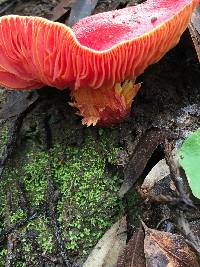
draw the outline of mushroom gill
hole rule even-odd
[[[71,29],[65,25],[37,17],[4,16],[0,18],[0,85],[15,89],[28,89],[39,88],[45,85],[53,86],[59,89],[70,88],[74,106],[80,109],[79,114],[84,117],[83,122],[88,125],[94,124],[109,126],[122,120],[128,116],[133,98],[139,89],[139,85],[134,85],[133,81],[151,64],[156,62],[178,43],[181,35],[188,25],[192,12],[200,0],[148,0],[142,4],[114,11],[102,13],[82,19]]]

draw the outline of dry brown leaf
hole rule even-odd
[[[124,180],[119,192],[119,196],[122,197],[126,194],[139,178],[141,176],[145,169],[147,164],[153,153],[159,145],[163,143],[165,139],[167,139],[172,136],[172,133],[169,131],[157,128],[151,127],[153,128],[148,129],[140,138],[134,151],[129,161],[124,170]]]
[[[146,266],[145,262],[144,247],[144,231],[140,228],[135,232],[125,248],[119,258],[118,257],[117,267],[144,267]]]
[[[126,217],[123,217],[110,228],[99,241],[95,247],[90,254],[88,258],[84,264],[83,267],[116,267],[118,257],[126,244],[127,234],[127,228]]]
[[[187,244],[182,236],[165,232],[150,229],[145,226],[145,230],[144,251],[146,259],[146,267],[199,267],[197,257],[195,254]]]
[[[164,178],[170,174],[169,166],[167,164],[165,159],[162,159],[154,166],[145,178],[143,183],[141,187],[142,191],[143,190],[149,191],[152,187],[153,188],[156,183]]]

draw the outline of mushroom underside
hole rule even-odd
[[[123,9],[99,14],[82,19],[71,29],[63,24],[52,22],[42,18],[34,17],[7,16],[0,18],[0,85],[14,89],[29,89],[38,88],[47,85],[61,89],[69,87],[74,101],[74,105],[80,109],[80,114],[84,117],[83,122],[89,125],[98,123],[108,125],[122,120],[128,116],[133,98],[140,87],[129,81],[134,80],[139,75],[151,64],[155,63],[168,51],[178,43],[181,35],[186,28],[193,10],[199,1],[195,0],[147,0],[145,3]]]

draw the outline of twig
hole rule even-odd
[[[195,250],[200,260],[200,240],[198,236],[195,236],[190,227],[190,226],[183,213],[183,211],[180,211],[177,217],[178,217],[177,222],[178,229],[181,231],[186,238],[186,242]]]
[[[15,233],[11,233],[13,234],[9,234],[8,238],[7,253],[6,262],[5,267],[11,267],[12,265],[13,259],[14,259],[16,255],[15,254],[15,249],[16,245],[15,247],[17,237]]]
[[[186,210],[193,208],[191,209],[196,209],[192,201],[189,197],[189,196],[185,191],[184,185],[183,184],[183,180],[180,174],[179,168],[177,163],[173,156],[173,146],[169,141],[165,140],[164,145],[165,158],[168,166],[169,166],[171,177],[176,187],[178,194],[177,201],[175,201],[175,204],[178,205],[179,209]]]
[[[29,207],[29,204],[27,195],[25,189],[24,182],[18,179],[17,178],[16,185],[20,194],[19,193],[20,200],[19,204],[21,209],[25,212],[26,212],[27,216],[29,216],[29,218],[34,219],[36,218],[36,216],[32,217],[30,217],[31,213],[31,207]],[[37,254],[38,263],[36,263],[40,266],[43,266],[44,260],[43,262],[42,252],[40,251],[38,243],[36,239],[34,231],[26,231],[27,239],[30,243],[34,251],[38,253]]]
[[[58,221],[57,221],[55,209],[55,187],[51,176],[49,176],[48,179],[48,187],[47,191],[46,200],[47,205],[46,210],[47,215],[50,219],[50,221],[55,239],[57,243],[57,247],[59,248],[60,252],[60,254],[62,257],[66,267],[78,267],[67,255],[65,250],[64,243],[61,237],[61,233]]]
[[[31,213],[31,207],[30,209],[29,204],[27,196],[25,189],[25,186],[23,180],[16,179],[16,186],[19,192],[20,192],[19,197],[20,198],[19,205],[22,210],[29,216]]]

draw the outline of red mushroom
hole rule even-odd
[[[139,85],[134,85],[133,81],[144,71],[147,66],[156,62],[168,51],[178,43],[181,35],[186,28],[193,10],[200,0],[147,0],[145,3],[115,11],[107,12],[88,17],[80,21],[71,29],[63,24],[52,22],[42,18],[34,17],[7,16],[0,18],[0,84],[6,87],[24,89],[39,88],[46,84],[61,89],[70,87],[74,105],[80,109],[80,114],[84,117],[83,122],[88,125],[95,124],[108,126],[122,120],[128,116],[133,98],[139,89]]]

